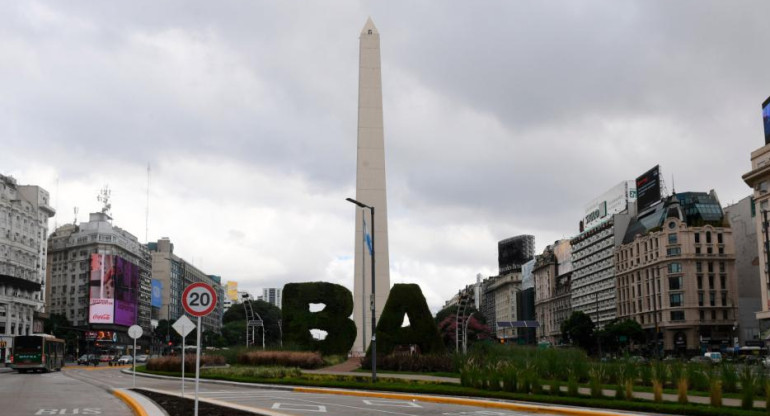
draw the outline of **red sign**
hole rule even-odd
[[[213,288],[209,285],[204,283],[198,282],[186,287],[182,296],[183,306],[185,310],[193,316],[200,317],[207,315],[213,311],[216,306],[217,300],[217,295]]]

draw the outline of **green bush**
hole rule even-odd
[[[443,372],[452,373],[457,372],[456,361],[452,355],[448,354],[429,354],[425,355],[421,354],[410,355],[400,354],[391,354],[377,358],[377,368],[382,370],[397,371],[420,372]],[[364,358],[361,363],[363,369],[371,369],[371,358],[368,359]]]
[[[263,366],[273,366],[296,367],[306,369],[315,369],[323,366],[324,362],[320,354],[316,352],[273,351],[251,351],[240,354],[237,358],[237,362],[242,365]]]
[[[146,366],[148,370],[156,371],[177,372],[181,372],[182,360],[180,356],[166,356],[151,359],[147,362]],[[225,365],[225,361],[224,357],[217,355],[204,355],[200,357],[201,367],[210,366],[221,366]],[[196,355],[192,354],[187,354],[185,358],[185,373],[195,373]]]

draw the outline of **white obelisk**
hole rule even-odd
[[[390,290],[386,184],[382,99],[380,47],[379,32],[369,17],[360,35],[357,158],[356,183],[356,200],[375,208],[374,250],[375,254],[375,317],[379,320]],[[370,233],[372,222],[369,209],[356,209],[354,285],[354,319],[357,329],[357,338],[352,349],[353,355],[362,355],[370,344],[372,335],[370,306],[371,286],[371,258],[363,240],[363,214]]]

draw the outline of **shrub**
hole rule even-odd
[[[181,372],[182,360],[180,356],[167,356],[150,359],[146,366],[148,370],[156,371]],[[225,365],[225,361],[224,357],[217,355],[204,355],[200,357],[201,363],[201,367],[214,366],[220,366]],[[192,354],[187,354],[185,357],[185,373],[194,373],[195,367],[196,356]]]
[[[602,381],[604,377],[604,369],[601,364],[596,366],[591,370],[589,374],[590,378],[589,384],[591,396],[593,398],[602,398],[603,395],[602,390]]]
[[[750,366],[746,365],[743,370],[740,377],[741,387],[741,407],[744,409],[752,409],[754,404],[753,402],[754,400],[756,377],[753,372]]]
[[[579,394],[577,376],[571,373],[568,379],[567,394],[570,396],[577,397]]]
[[[682,404],[688,404],[688,382],[686,376],[680,374],[677,384],[678,402]]]
[[[273,366],[298,367],[305,369],[312,369],[321,367],[324,363],[320,354],[316,352],[277,351],[276,351],[251,351],[238,355],[237,362],[244,365]]]
[[[203,370],[203,374],[207,376],[215,376],[242,377],[276,379],[294,377],[299,377],[302,375],[301,370],[297,368],[281,367],[231,367],[227,368],[211,368]]]
[[[721,377],[723,385],[723,391],[731,393],[737,392],[738,376],[735,366],[726,363],[721,366]]]
[[[633,400],[633,388],[634,380],[631,378],[625,380],[625,399],[628,400]]]
[[[377,358],[377,369],[395,371],[424,372],[457,372],[456,359],[450,354],[421,354],[415,355],[395,354],[391,354]],[[371,369],[371,359],[362,359],[362,368],[367,369]]]
[[[283,333],[285,342],[297,346],[304,351],[320,351],[326,354],[347,354],[356,339],[356,325],[349,317],[353,310],[353,297],[349,290],[343,286],[324,282],[308,282],[306,283],[289,283],[284,286],[282,311],[283,321]],[[318,329],[328,331],[325,340],[317,340],[312,337],[310,329]],[[314,313],[309,311],[310,303],[323,303],[327,306],[322,310]]]

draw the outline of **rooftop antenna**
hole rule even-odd
[[[105,185],[102,189],[96,199],[104,205],[100,211],[110,217],[111,203],[110,204],[111,191],[108,185]]]
[[[146,199],[146,223],[145,238],[145,242],[147,243],[149,242],[148,238],[149,222],[149,199],[150,177],[150,165],[148,162],[147,167],[147,176]]]
[[[675,187],[674,176],[672,172],[672,193],[675,194],[676,194]]]
[[[77,225],[77,217],[79,210],[78,206],[74,207],[74,214],[73,225]]]

